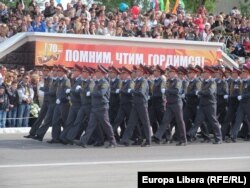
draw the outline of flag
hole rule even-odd
[[[165,12],[168,13],[170,11],[169,8],[170,4],[169,0],[166,0],[165,8]]]
[[[179,0],[181,1],[179,2],[183,10],[184,8],[185,10],[185,5],[183,0]]]
[[[164,4],[164,0],[159,0],[160,4],[160,10],[163,11],[165,10]]]
[[[159,9],[159,0],[154,0],[155,2],[155,11],[158,11]]]
[[[177,14],[177,9],[179,5],[180,0],[176,0],[175,6],[174,7],[172,13]]]

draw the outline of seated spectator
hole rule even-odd
[[[53,24],[53,19],[51,18],[47,18],[46,21],[46,28],[45,32],[50,33],[56,33],[56,29],[54,25]]]
[[[123,32],[122,36],[125,37],[130,37],[134,36],[134,34],[132,30],[131,29],[131,25],[130,21],[128,21],[125,23],[125,27],[123,28]]]
[[[45,8],[44,13],[45,18],[54,16],[56,13],[56,9],[54,5],[54,0],[50,0],[50,5]]]
[[[135,36],[138,37],[144,38],[148,38],[152,36],[150,36],[150,31],[149,33],[148,28],[146,24],[144,24],[137,32]]]
[[[54,15],[58,16],[59,18],[60,19],[64,17],[61,6],[57,6],[55,7],[56,13]]]
[[[8,23],[9,13],[6,5],[0,2],[0,23],[4,23],[7,24]]]
[[[67,27],[66,22],[64,18],[61,18],[58,25],[56,29],[57,33],[67,33]]]
[[[242,45],[241,44],[237,44],[235,48],[231,53],[232,54],[233,54],[239,57],[243,57],[246,56],[246,53]]]
[[[6,40],[7,38],[7,37],[9,30],[8,26],[5,24],[0,24],[0,43]]]
[[[65,17],[74,18],[75,16],[76,11],[74,7],[73,7],[71,3],[67,3],[67,7],[66,11],[65,9],[63,13]]]
[[[249,54],[250,56],[250,42],[249,37],[246,37],[243,43],[243,45],[244,49],[248,56]]]
[[[44,21],[41,20],[41,15],[37,15],[36,14],[35,19],[32,23],[31,25],[33,29],[34,32],[45,32],[46,30],[46,23],[45,25]]]

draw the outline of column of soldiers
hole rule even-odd
[[[227,142],[236,142],[239,135],[249,141],[250,131],[250,68],[244,65],[241,69],[225,67],[221,65],[200,67],[187,66],[187,68],[170,66],[164,71],[160,66],[150,67],[141,65],[135,66],[130,70],[125,67],[117,68],[112,66],[108,69],[99,64],[96,68],[76,65],[68,76],[68,69],[60,65],[51,67],[44,65],[43,69],[44,77],[44,85],[41,89],[44,93],[44,102],[37,120],[33,125],[29,134],[24,137],[42,141],[49,127],[52,126],[52,139],[47,143],[75,144],[85,148],[89,145],[102,146],[108,141],[107,148],[114,148],[118,143],[125,146],[138,145],[145,147],[151,146],[152,141],[158,144],[163,143],[171,143],[177,140],[177,146],[186,146],[188,141],[193,142],[199,136],[203,138],[202,142],[211,142],[210,133],[214,135],[214,144],[221,144],[223,140]]]

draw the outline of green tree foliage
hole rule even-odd
[[[240,1],[240,10],[242,14],[243,15],[249,17],[250,15],[250,0],[245,0],[243,1],[244,2]]]

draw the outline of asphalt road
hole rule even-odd
[[[22,134],[0,134],[0,188],[44,188],[85,187],[90,188],[94,187],[113,188],[130,188],[137,187],[137,172],[140,171],[250,171],[250,142],[240,141],[236,143],[226,143],[219,145],[214,145],[210,143],[194,143],[184,147],[178,147],[173,144],[165,145],[155,145],[151,147],[144,148],[140,147],[118,147],[114,149],[96,148],[89,148],[85,149],[74,146],[66,146],[59,144],[50,145],[45,142],[41,142],[29,139],[24,139]]]

